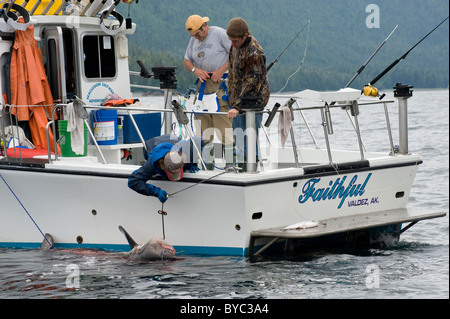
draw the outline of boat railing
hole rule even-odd
[[[27,108],[25,109],[34,108],[51,107],[54,105],[20,105],[0,104],[0,140],[2,144],[0,146],[0,155],[3,155],[5,157],[10,157],[8,153],[12,152],[15,154],[12,157],[22,159],[22,147],[28,148],[26,147],[33,143],[28,143],[27,138],[25,133],[19,124],[16,114],[20,108]],[[5,131],[9,125],[8,135],[10,135],[9,139],[7,139],[7,135]],[[10,118],[6,119],[4,115],[8,116]]]
[[[138,107],[126,106],[128,107],[115,107],[114,109],[123,111],[127,112],[128,115],[136,131],[143,148],[146,149],[146,145],[145,140],[139,127],[135,120],[132,111],[147,112],[172,112],[172,110],[160,109],[161,108]],[[83,119],[84,125],[85,125],[94,144],[104,164],[107,164],[107,162],[100,146],[98,143],[94,133],[91,128],[91,126],[87,119]],[[50,143],[49,134],[49,126],[52,125],[53,136],[56,136],[55,113],[58,109],[67,107],[68,104],[58,104],[53,108],[52,113],[52,118],[47,127],[47,143]],[[82,105],[85,109],[102,110],[111,110],[113,107],[106,106],[86,105]],[[49,164],[51,160],[51,155],[50,150],[48,154]],[[55,154],[55,160],[58,160],[58,156],[59,155]],[[56,148],[56,139],[54,139],[55,150]]]
[[[395,153],[389,116],[387,105],[395,102],[394,100],[376,101],[369,101],[359,102],[355,100],[344,104],[340,104],[324,103],[323,105],[313,106],[300,106],[297,99],[295,102],[297,107],[291,109],[293,112],[299,112],[317,148],[317,142],[309,125],[304,114],[304,111],[311,110],[319,110],[321,115],[323,130],[323,135],[325,140],[328,157],[330,164],[333,164],[332,151],[329,137],[334,134],[333,123],[331,115],[331,109],[341,109],[345,111],[354,130],[357,136],[359,150],[360,156],[360,160],[364,160],[365,156],[364,154],[367,150],[362,140],[360,127],[358,117],[360,113],[359,108],[361,106],[376,105],[382,105],[384,111],[388,136],[391,151],[391,155]],[[296,143],[294,139],[292,143]]]
[[[360,155],[360,160],[364,160],[366,150],[362,140],[358,119],[359,111],[359,107],[371,105],[383,105],[390,146],[390,155],[400,152],[394,146],[387,105],[394,102],[394,100],[372,101],[365,101],[359,102],[355,101],[345,104],[334,104],[325,103],[322,105],[312,105],[314,106],[300,105],[299,100],[287,96],[285,106],[289,106],[292,113],[301,114],[300,115],[307,129],[316,148],[320,148],[311,128],[305,115],[305,111],[319,111],[321,117],[329,164],[334,164],[329,136],[333,134],[333,123],[331,117],[331,109],[343,109],[349,116],[357,136]],[[268,114],[269,119],[282,112],[279,105],[271,110],[267,109],[263,110],[253,110],[249,109],[245,111],[247,122],[246,134],[247,142],[247,171],[252,172],[256,171],[256,148],[259,144],[258,136],[256,133],[255,115],[258,113]],[[177,116],[174,108],[165,106],[165,108],[156,107],[145,107],[127,106],[113,108],[127,112],[134,127],[144,148],[147,147],[144,138],[132,114],[133,111],[146,112],[158,112]],[[54,136],[56,137],[56,127],[55,114],[57,110],[67,107],[67,104],[56,104],[52,110],[51,119],[47,125],[46,129],[47,135],[47,145],[51,144],[49,132],[51,127]],[[85,118],[84,123],[103,163],[107,163],[101,147],[98,144],[90,124]],[[291,130],[292,149],[294,154],[295,166],[300,167],[295,136]],[[111,109],[111,107],[107,106],[83,105],[84,109]],[[216,116],[226,116],[226,112],[202,112]],[[407,123],[400,126],[401,134],[404,136],[407,129]],[[48,162],[51,163],[52,159],[51,148],[48,146]],[[1,120],[2,128],[2,140],[6,142],[4,132],[4,124]],[[183,113],[187,114],[196,113],[195,111],[183,109]],[[405,122],[406,115],[401,115],[400,122]],[[53,141],[55,151],[57,148],[57,142],[55,137]],[[406,141],[400,141],[403,145],[407,142],[407,134],[405,138],[400,138]],[[55,161],[59,159],[56,151],[53,155]],[[405,109],[404,103],[399,103],[399,108]],[[10,108],[16,109],[22,106],[14,106],[6,105]],[[266,121],[265,126],[269,128],[270,124]],[[270,136],[266,135],[270,143]],[[407,145],[402,148],[407,150]],[[165,126],[170,128],[171,124]],[[199,158],[202,158],[200,151]],[[19,146],[19,156],[21,151]],[[180,122],[179,117],[176,121]],[[190,134],[189,138],[194,137]],[[13,115],[10,120],[13,121]],[[15,143],[16,139],[12,142]]]

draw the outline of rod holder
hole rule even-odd
[[[327,126],[326,124],[327,130],[329,135],[332,135],[334,133],[332,123],[331,115],[328,103],[325,103],[325,119]]]
[[[401,83],[397,83],[394,88],[394,97],[398,99],[399,121],[399,154],[408,154],[409,150],[408,149],[408,108],[407,101],[412,95],[412,90],[413,86],[405,85]]]

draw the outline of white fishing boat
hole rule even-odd
[[[82,119],[86,125],[86,151],[80,154],[72,153],[60,139],[67,136],[58,122],[69,117],[68,107],[76,96],[82,100],[77,105],[88,112],[113,109],[100,105],[108,95],[115,94],[125,99],[133,99],[129,75],[127,37],[132,36],[136,27],[113,10],[120,2],[108,3],[95,0],[77,2],[86,5],[76,7],[69,1],[36,1],[34,6],[26,0],[23,5],[3,0],[0,47],[0,67],[6,66],[11,48],[15,43],[14,32],[25,32],[23,27],[34,27],[34,37],[42,53],[48,81],[54,99],[48,124],[43,127],[47,141],[45,149],[26,149],[18,129],[7,129],[17,124],[11,113],[23,108],[34,110],[44,107],[44,102],[28,105],[16,105],[2,98],[0,135],[3,145],[0,161],[0,247],[37,248],[42,244],[44,233],[51,233],[57,247],[71,248],[78,247],[129,251],[129,245],[117,226],[122,225],[141,244],[154,236],[162,236],[180,252],[187,254],[252,255],[277,246],[286,249],[337,241],[370,244],[380,242],[387,235],[397,239],[404,230],[421,220],[445,216],[445,212],[412,211],[407,205],[414,179],[422,158],[408,151],[407,101],[412,95],[411,86],[397,84],[393,100],[361,99],[361,91],[348,88],[335,92],[302,91],[291,96],[280,96],[286,101],[285,106],[275,105],[264,111],[267,126],[282,113],[304,119],[301,124],[308,128],[306,114],[321,117],[325,146],[304,148],[290,131],[290,146],[282,147],[274,143],[259,143],[263,160],[256,162],[255,109],[246,111],[247,120],[248,156],[245,170],[207,170],[201,161],[197,173],[186,172],[183,179],[177,183],[156,178],[150,182],[172,194],[163,207],[156,198],[140,195],[127,186],[128,176],[142,165],[144,140],[157,135],[171,133],[173,122],[177,128],[181,117],[172,113],[178,104],[172,102],[175,85],[175,69],[170,67],[152,68],[153,76],[160,79],[165,105],[155,106],[140,103],[115,108],[127,122],[123,127],[125,138],[118,143],[117,117],[104,122],[104,132],[112,122],[112,142],[108,143],[91,128],[96,118]],[[386,121],[386,152],[366,152],[360,132],[367,128],[359,126],[358,117],[367,107],[384,109],[385,117],[373,121]],[[339,133],[333,125],[332,113],[347,112],[355,132],[355,139],[349,142],[354,150],[338,150],[333,148],[328,138]],[[387,108],[395,105],[399,108],[399,148],[394,145]],[[3,95],[8,97],[7,78],[3,72],[0,80]],[[189,124],[181,123],[188,138],[194,135]],[[137,129],[137,140],[125,131]],[[133,151],[133,159],[122,157],[129,150]],[[55,146],[52,136],[59,136],[59,146]],[[18,23],[18,16],[24,17],[24,23]],[[304,99],[316,101],[313,106]],[[259,139],[267,138],[261,133]]]

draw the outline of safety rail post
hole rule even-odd
[[[408,154],[408,108],[407,101],[412,95],[412,90],[413,86],[409,86],[398,82],[394,88],[394,97],[398,99],[399,119],[399,154]]]
[[[297,102],[295,102],[298,108],[297,109],[293,109],[293,111],[297,111],[298,110],[309,133],[314,144],[317,150],[318,149],[320,148],[318,143],[313,133],[308,121],[307,120],[298,102],[298,100],[295,101]]]
[[[256,111],[261,110],[257,98],[252,96],[243,96],[242,101],[241,110],[245,112],[246,129],[245,127],[244,141],[246,138],[246,143],[244,142],[244,159],[246,157],[246,167],[248,173],[255,173],[257,169],[257,138],[256,115]]]
[[[394,156],[395,152],[393,141],[392,133],[389,116],[388,112],[387,103],[383,103],[386,122],[389,139],[391,153],[390,151],[390,155]]]
[[[133,125],[135,128],[137,133],[140,140],[143,145],[144,148],[147,152],[147,147],[144,139],[136,122],[130,110],[127,110],[127,112]]]
[[[359,109],[358,102],[355,100],[351,102],[351,106],[350,108],[351,114],[354,118],[355,122],[352,124],[354,124],[354,128],[356,132],[360,151],[361,160],[364,160],[364,149],[362,140],[361,135],[358,118],[359,113]]]
[[[164,109],[170,110],[171,108],[172,94],[172,90],[170,89],[164,89]],[[172,113],[170,112],[165,112],[164,116],[165,130],[165,134],[171,134],[172,128],[171,130],[172,118]]]
[[[324,132],[324,136],[326,144],[329,161],[330,164],[333,164],[332,156],[331,151],[330,145],[328,132],[329,132],[328,126],[329,126],[325,112],[325,107],[321,107],[320,109],[322,121],[323,130]]]
[[[66,104],[57,104],[52,110],[52,124],[53,136],[54,144],[55,156],[55,160],[58,160],[57,148],[56,135],[55,114],[55,110],[61,107],[65,107],[68,105]],[[104,164],[107,164],[107,162],[100,147],[97,142],[95,136],[92,131],[87,120],[83,118],[83,122],[87,129],[101,157]],[[51,159],[50,154],[50,150],[49,153],[49,164]],[[47,128],[47,135],[48,133],[48,126]]]
[[[256,162],[256,142],[257,144],[256,122],[255,118],[256,114],[255,110],[249,109],[245,110],[246,122],[246,130],[245,135],[247,139],[246,148],[247,146],[247,172],[252,173],[256,172],[257,163]],[[245,153],[245,148],[244,151]]]
[[[51,149],[50,144],[49,129],[50,125],[54,125],[54,121],[52,120],[53,121],[49,121],[46,126],[46,135],[47,143],[48,159],[48,163],[51,164]],[[57,154],[56,141],[55,143],[55,154]],[[56,140],[56,136],[54,134],[54,140]]]

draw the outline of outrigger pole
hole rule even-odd
[[[296,35],[290,42],[282,51],[276,58],[267,68],[267,72],[269,72],[269,71],[276,62],[278,62],[278,60],[280,57],[287,49],[293,42],[303,31],[305,28],[310,22],[310,20],[308,20],[308,21]]]
[[[440,26],[447,20],[450,19],[448,15],[445,19],[434,28],[426,35],[419,41],[413,46],[404,54],[399,58],[396,60],[376,77],[371,81],[369,82],[368,86],[372,86],[396,65],[401,61],[399,60],[405,59],[408,54],[418,45],[425,39]]]

